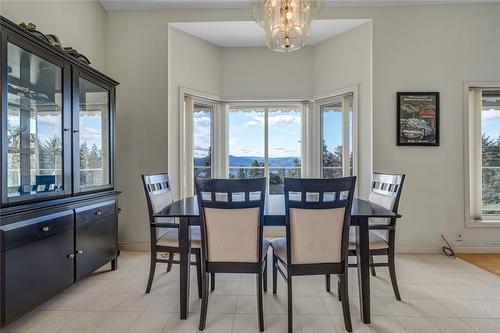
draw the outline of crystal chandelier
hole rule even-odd
[[[323,0],[254,0],[252,3],[252,16],[256,21],[265,31],[265,42],[266,46],[275,51],[288,52],[299,49],[306,45],[310,37],[310,28],[312,20],[318,16],[323,4]]]

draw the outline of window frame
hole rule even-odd
[[[178,139],[179,157],[178,161],[172,161],[170,152],[168,166],[169,173],[174,162],[179,171],[178,185],[180,198],[192,196],[192,184],[194,177],[193,158],[192,139],[190,142],[190,135],[192,135],[192,123],[187,122],[185,103],[185,96],[202,99],[205,103],[209,102],[215,105],[211,129],[212,163],[212,178],[228,178],[229,174],[229,106],[246,106],[256,107],[260,106],[275,107],[301,105],[301,177],[308,178],[320,178],[322,165],[321,148],[321,122],[318,104],[323,100],[348,93],[352,93],[352,128],[353,172],[354,176],[358,174],[358,122],[359,84],[348,87],[316,96],[310,99],[270,99],[248,100],[225,100],[216,95],[212,95],[183,87],[179,87],[179,133]],[[268,148],[268,138],[265,137],[265,148]],[[267,123],[265,127],[265,135],[268,136]],[[356,186],[355,195],[359,192]],[[176,154],[174,149],[172,154]],[[265,118],[267,122],[267,113]]]
[[[500,87],[500,81],[464,81],[464,87],[464,165],[465,193],[464,197],[465,201],[464,206],[465,210],[464,215],[466,228],[500,228],[500,215],[482,215],[482,176],[481,139],[481,116],[475,110],[472,90],[498,90]]]
[[[179,122],[179,159],[178,163],[179,171],[179,183],[178,188],[179,194],[179,198],[189,197],[194,195],[194,162],[193,139],[193,120],[187,118],[193,114],[189,114],[186,106],[186,99],[189,98],[193,99],[193,108],[195,103],[213,106],[213,110],[211,122],[211,147],[213,148],[217,140],[215,137],[220,131],[218,124],[220,115],[221,105],[219,96],[212,95],[182,87],[179,87],[179,109],[180,113]],[[212,168],[211,173],[212,178],[220,176],[216,168],[219,168],[218,157],[214,149],[212,152],[211,161]],[[169,160],[168,172],[171,173]]]
[[[217,108],[217,103],[201,98],[195,96],[191,96],[193,99],[193,120],[194,120],[194,116],[195,104],[203,107],[210,108],[210,150],[211,148],[210,157],[210,178],[214,178],[215,173],[214,170],[214,141],[215,143],[214,137],[214,133],[215,115]],[[197,168],[194,164],[194,121],[192,122],[192,129],[191,133],[193,137],[192,140],[193,154],[192,152],[193,168],[193,175],[192,180],[193,184],[193,194],[194,192],[194,183],[195,179],[194,177],[196,168]],[[206,169],[207,167],[197,167]]]
[[[322,148],[323,128],[321,106],[327,104],[340,97],[344,97],[350,94],[352,97],[352,130],[351,128],[352,144],[353,166],[352,176],[357,176],[358,174],[358,119],[359,97],[359,86],[356,85],[321,95],[315,98],[313,102],[312,123],[312,132],[314,136],[312,139],[312,149],[313,155],[311,159],[311,176],[313,177],[322,178],[323,170]],[[343,129],[347,118],[347,126],[349,123],[349,118],[344,116]],[[358,195],[358,186],[356,186],[355,195]],[[343,140],[345,139],[345,135],[343,132]],[[345,166],[343,165],[343,171],[345,170]],[[319,133],[316,135],[313,133]]]

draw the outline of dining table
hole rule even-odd
[[[397,218],[401,216],[392,211],[363,199],[354,198],[352,203],[351,216],[351,232],[354,231],[356,242],[357,265],[361,321],[369,324],[371,319],[370,310],[370,297],[369,222],[369,218]],[[178,218],[179,227],[178,238],[180,252],[179,256],[180,266],[180,319],[187,319],[189,312],[189,296],[191,252],[190,226],[200,225],[200,217],[197,198],[193,196],[175,201],[152,216],[156,218]],[[264,217],[264,226],[285,226],[285,208],[284,195],[268,195],[265,202]]]

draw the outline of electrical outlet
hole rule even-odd
[[[461,242],[463,239],[463,234],[461,233],[457,233],[456,240],[456,241]]]

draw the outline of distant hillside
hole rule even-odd
[[[256,159],[259,163],[263,163],[264,159],[263,157],[251,156],[237,156],[229,155],[229,165],[232,167],[247,167],[251,166]],[[277,158],[270,158],[269,160],[271,166],[286,167],[294,167],[294,160],[300,157],[279,157]],[[195,158],[194,161],[195,166],[204,166],[204,158]]]

